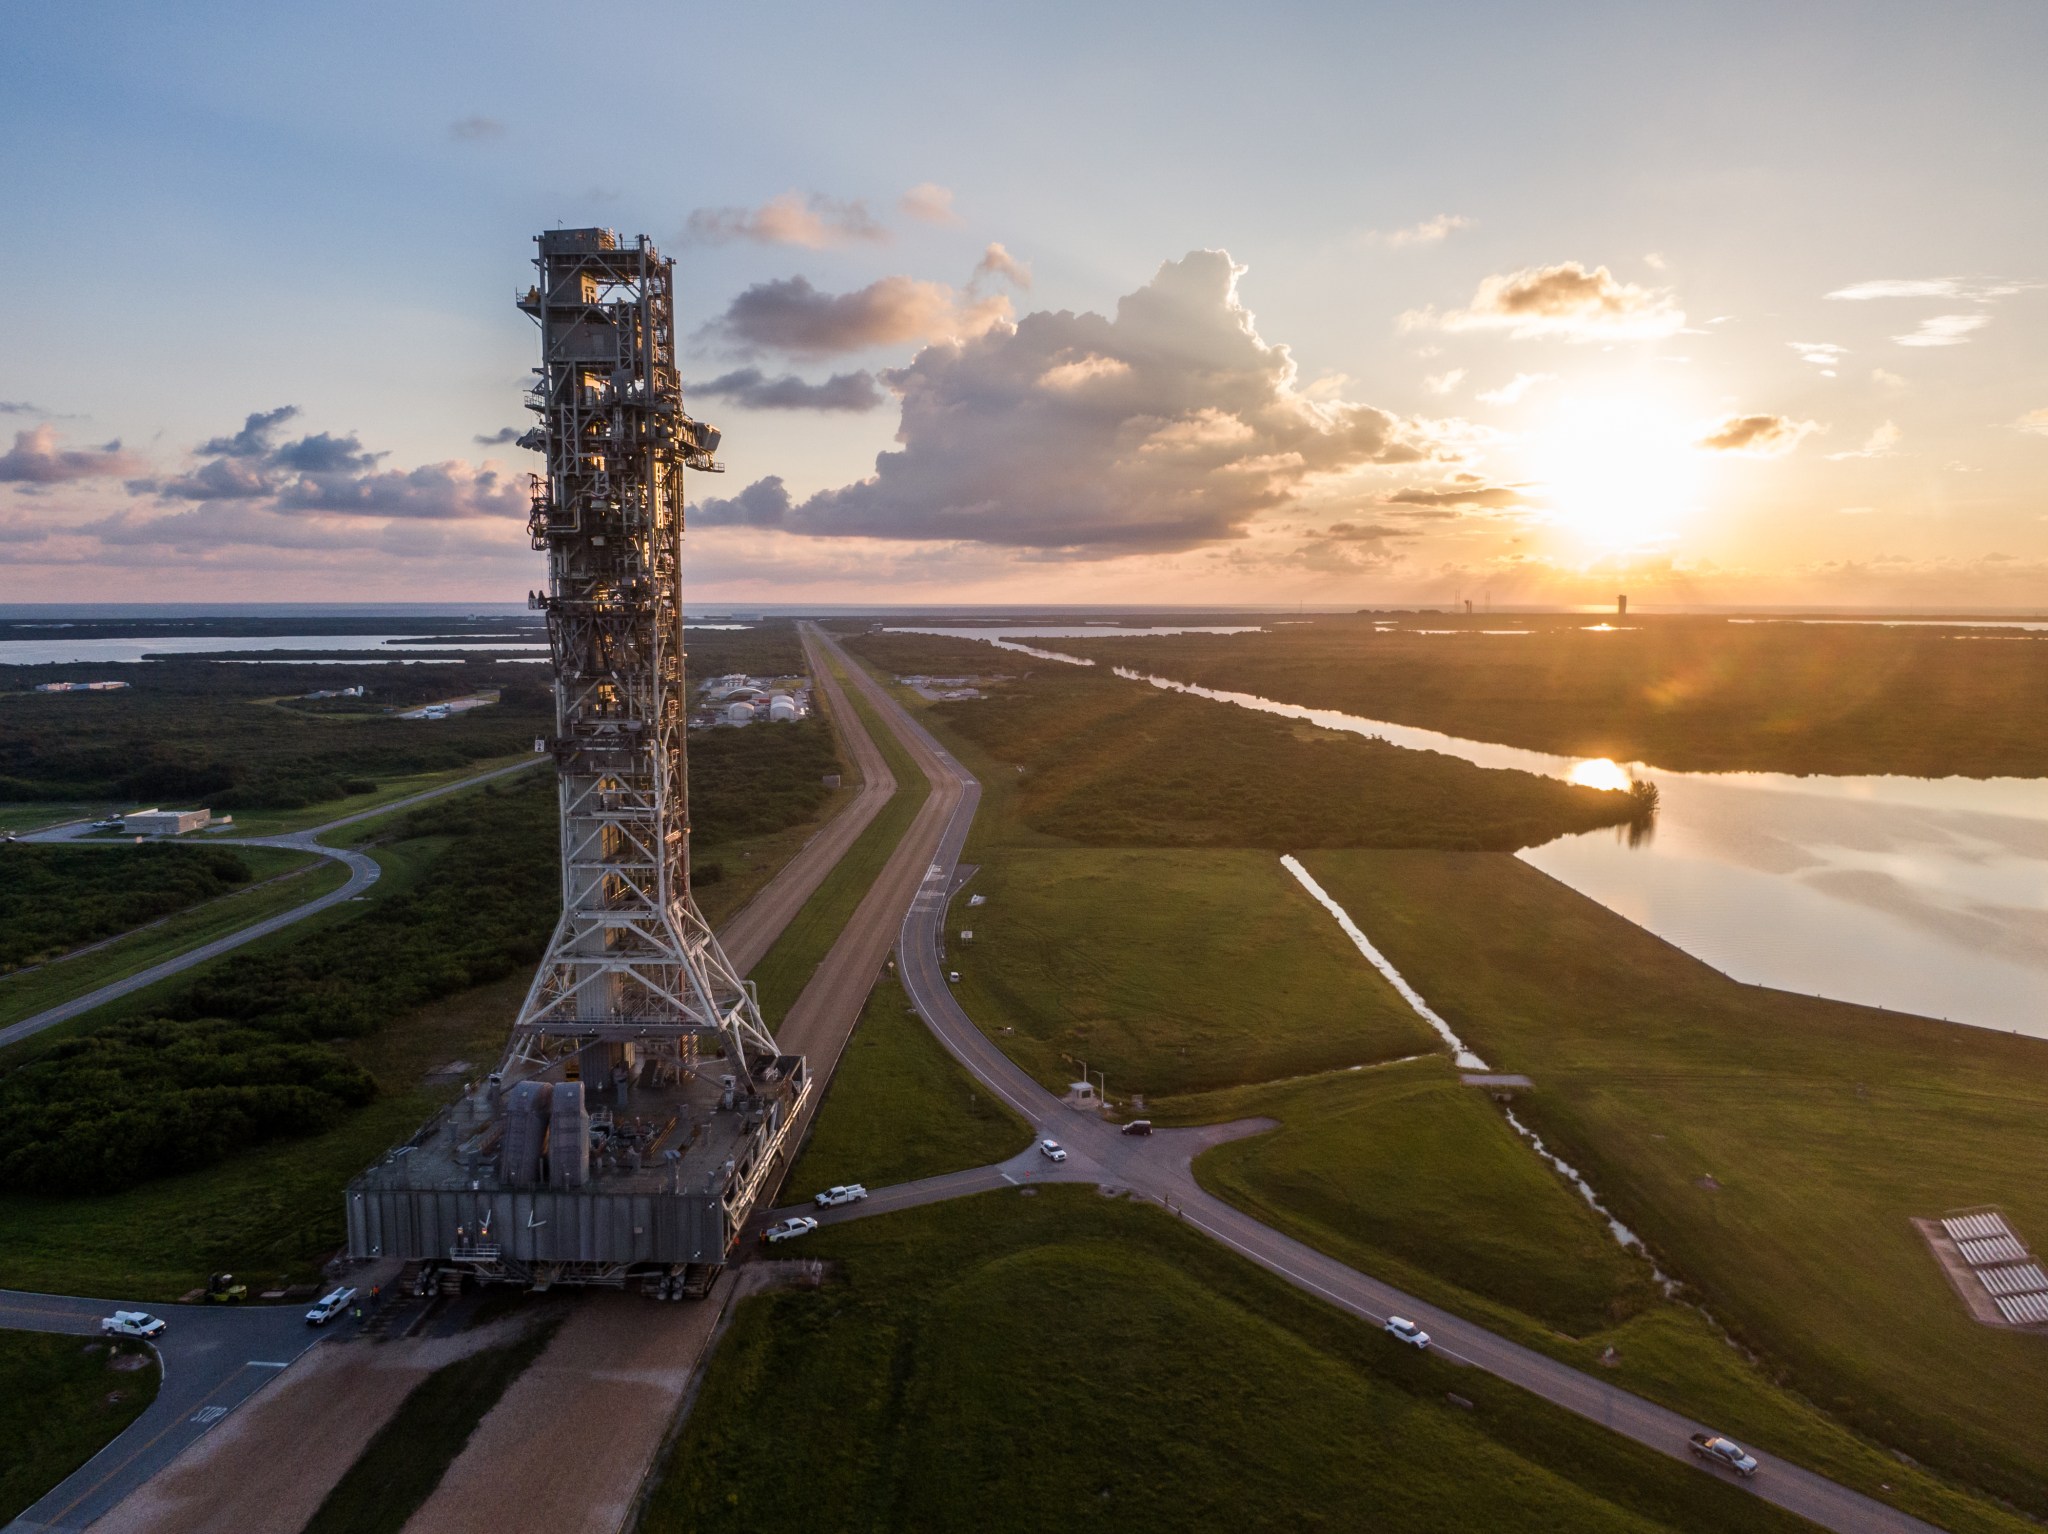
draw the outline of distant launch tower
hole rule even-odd
[[[663,1296],[704,1292],[767,1186],[810,1085],[803,1057],[783,1054],[689,894],[684,652],[678,571],[684,523],[683,469],[715,471],[719,432],[684,412],[674,350],[673,267],[643,235],[626,247],[611,230],[578,228],[539,235],[538,280],[518,301],[540,330],[541,367],[526,402],[540,421],[520,442],[545,454],[528,521],[534,548],[548,554],[549,588],[530,602],[545,613],[554,672],[556,733],[542,744],[557,765],[563,910],[517,1019],[503,1067],[349,1187],[350,1254],[407,1258],[481,1280],[618,1284],[639,1278]]]

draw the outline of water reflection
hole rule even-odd
[[[1621,790],[1633,782],[1655,785],[1659,799],[1655,821],[1570,836],[1518,854],[1523,860],[1741,981],[2048,1037],[2048,780],[1800,776],[1764,773],[1703,774],[1544,753],[1150,676],[1118,667],[1116,673],[1177,691],[1472,761]]]

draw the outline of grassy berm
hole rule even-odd
[[[1033,1193],[1007,1192],[827,1229],[809,1248],[844,1274],[821,1292],[768,1295],[742,1304],[641,1524],[647,1532],[953,1528],[966,1517],[987,1534],[1066,1527],[1415,1530],[1789,1530],[1804,1526],[1734,1489],[1472,1372],[1412,1353],[1232,1256],[1159,1210],[1101,1198],[1093,1189],[1050,1185]]]
[[[1909,1221],[1975,1206],[1996,1205],[2037,1250],[2048,1245],[2048,1184],[2040,1178],[2039,1149],[2048,1133],[2048,1042],[1741,985],[1512,858],[1487,855],[1321,852],[1304,861],[1402,972],[1496,1069],[1530,1073],[1537,1084],[1516,1109],[1597,1187],[1610,1205],[1780,1381],[1869,1437],[2039,1514],[2048,1514],[2048,1415],[2030,1405],[2048,1399],[2048,1339],[1973,1322]]]

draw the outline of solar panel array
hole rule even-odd
[[[2048,1323],[2048,1293],[2030,1293],[2009,1298],[1999,1298],[1994,1301],[2000,1312],[2009,1323],[2015,1325],[2031,1325]]]
[[[2048,1275],[2000,1215],[1992,1212],[1946,1218],[1939,1222],[2006,1321],[2013,1325],[2048,1325]]]
[[[1988,1213],[1942,1219],[1941,1224],[1951,1239],[1958,1241],[1999,1237],[2010,1237],[2012,1233],[1999,1214]]]
[[[1994,1296],[2011,1296],[2031,1292],[2048,1292],[2048,1277],[2038,1263],[2030,1262],[2008,1266],[1979,1269],[1976,1275],[1987,1291]]]
[[[2015,1237],[2008,1234],[1991,1238],[1958,1241],[1957,1246],[1966,1263],[1973,1268],[2024,1260],[2030,1255],[2025,1247]]]

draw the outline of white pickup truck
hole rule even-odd
[[[167,1323],[145,1312],[117,1310],[113,1315],[102,1319],[100,1326],[101,1334],[133,1337],[153,1340],[167,1330]]]

